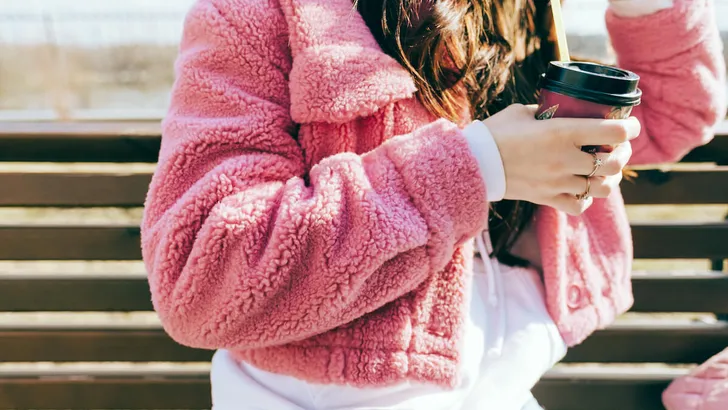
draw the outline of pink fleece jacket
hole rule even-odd
[[[433,118],[415,99],[415,84],[406,71],[382,51],[349,0],[199,0],[187,17],[169,114],[165,121],[159,164],[150,187],[142,229],[142,243],[154,304],[168,333],[180,343],[200,348],[231,350],[236,357],[259,368],[319,383],[347,383],[358,386],[391,384],[406,379],[449,385],[456,383],[459,358],[458,344],[463,326],[472,260],[472,237],[487,225],[488,206],[479,167],[457,125]],[[608,17],[621,64],[642,74],[645,100],[638,112],[647,127],[635,147],[637,162],[673,160],[711,137],[711,127],[725,111],[716,90],[724,89],[718,39],[708,0],[678,0],[676,8],[636,22]],[[568,344],[578,343],[631,305],[630,270],[632,255],[629,226],[620,194],[595,203],[582,217],[570,217],[546,207],[537,218],[549,310]]]

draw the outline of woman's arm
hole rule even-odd
[[[643,126],[641,136],[633,142],[632,164],[658,163],[678,160],[695,147],[706,143],[712,138],[715,124],[726,116],[726,87],[725,66],[712,0],[675,0],[671,7],[663,0],[632,0],[633,6],[644,12],[651,7],[656,7],[657,11],[641,16],[630,15],[624,0],[614,2],[607,16],[607,25],[620,67],[636,72],[641,76],[640,86],[644,92],[642,103],[632,113],[639,118]]]
[[[488,209],[481,172],[459,128],[444,119],[389,141],[365,155],[335,154],[306,171],[289,110],[288,77],[291,64],[282,12],[262,0],[238,0],[235,17],[224,15],[213,0],[197,2],[186,21],[169,115],[165,120],[159,164],[149,191],[142,228],[142,245],[155,307],[168,333],[181,343],[202,348],[256,348],[300,340],[345,324],[417,288],[428,276],[445,268],[457,246],[485,227]]]

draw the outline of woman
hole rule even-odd
[[[723,113],[724,70],[709,0],[614,1],[607,21],[621,65],[642,75],[643,105],[628,120],[534,119],[533,99],[538,71],[550,57],[544,2],[519,0],[380,1],[322,0],[199,0],[187,18],[170,110],[166,119],[158,169],[150,187],[143,226],[143,247],[155,306],[167,332],[181,344],[218,350],[212,365],[212,395],[215,409],[505,409],[538,408],[529,391],[535,382],[574,345],[627,309],[632,301],[629,272],[632,256],[629,227],[618,188],[621,171],[630,157],[635,136],[633,163],[673,160],[710,139],[712,126]],[[490,258],[473,260],[473,238],[487,227],[492,203],[492,235],[484,235]],[[596,159],[579,149],[580,145],[618,145],[612,154],[597,154],[604,164],[590,180]],[[524,212],[523,203],[539,204],[535,219]]]

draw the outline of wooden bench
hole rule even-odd
[[[90,272],[57,262],[36,271],[32,261],[140,261],[138,221],[98,220],[50,223],[13,219],[18,207],[89,208],[139,208],[142,204],[160,142],[158,125],[147,123],[15,124],[0,126],[0,262],[0,275],[0,346],[0,409],[210,409],[208,370],[212,352],[185,348],[168,339],[154,318],[144,271],[122,268]],[[563,363],[546,375],[534,391],[548,410],[661,410],[660,394],[672,378],[685,373],[688,365],[700,363],[728,345],[728,324],[720,321],[693,321],[672,314],[637,318],[619,322],[571,350]],[[728,223],[716,218],[708,223],[634,222],[635,256],[639,259],[702,259],[713,263],[695,271],[636,272],[634,276],[635,313],[686,312],[728,313],[728,276],[723,271],[723,260],[728,258]],[[642,172],[636,182],[623,184],[628,203],[647,205],[670,204],[728,204],[728,135],[720,135],[711,145],[693,151],[680,166]],[[64,171],[49,163],[79,163]],[[26,170],[14,162],[31,163]],[[36,315],[29,312],[51,312]]]

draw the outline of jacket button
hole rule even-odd
[[[575,285],[571,285],[567,292],[567,303],[570,308],[575,309],[581,307],[583,299],[583,292],[580,286]]]

